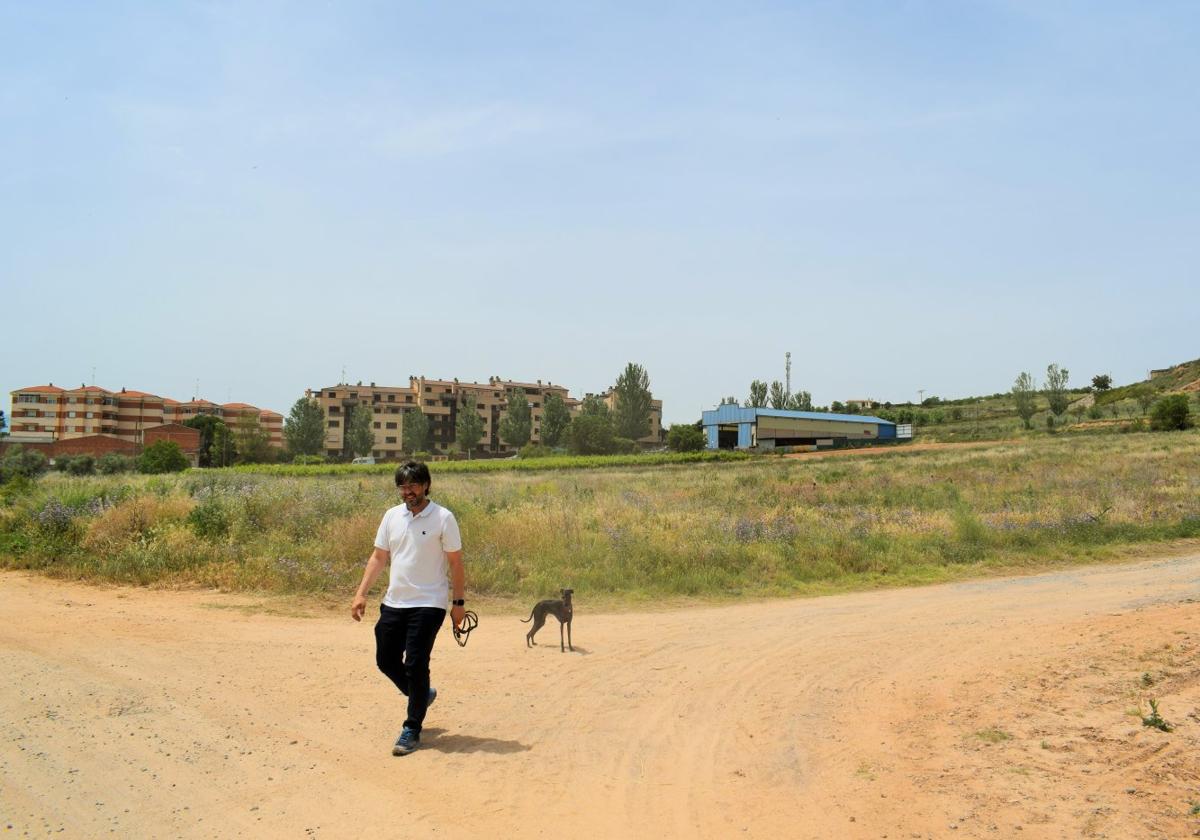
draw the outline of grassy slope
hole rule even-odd
[[[1038,412],[1032,419],[1033,430],[1026,430],[1017,414],[1011,394],[999,394],[985,397],[974,397],[948,402],[930,411],[941,411],[943,422],[918,426],[917,437],[930,441],[1004,440],[1043,436],[1047,434],[1046,418],[1049,414],[1046,400],[1039,396],[1037,400]],[[1081,390],[1072,393],[1072,407],[1057,425],[1069,432],[1105,432],[1118,431],[1122,425],[1134,423],[1145,415],[1137,397],[1144,390],[1158,397],[1178,391],[1200,380],[1200,359],[1175,365],[1168,373],[1155,378],[1111,389],[1106,393],[1095,395],[1095,402],[1100,408],[1101,418],[1088,417],[1081,401],[1087,402],[1088,392]],[[1200,413],[1200,391],[1189,391],[1195,413]],[[955,421],[952,416],[956,409],[963,417]]]

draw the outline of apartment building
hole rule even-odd
[[[63,389],[52,384],[33,386],[11,392],[12,408],[9,421],[11,442],[48,443],[94,435],[110,436],[124,441],[141,444],[148,429],[169,424],[178,424],[198,414],[214,414],[232,426],[242,415],[256,416],[267,431],[273,446],[283,448],[283,417],[279,413],[240,403],[220,405],[204,400],[182,402],[136,390],[111,391],[97,386],[81,386],[76,389]]]
[[[318,401],[326,417],[325,453],[331,457],[343,457],[349,454],[345,439],[345,427],[352,409],[359,404],[371,407],[375,441],[374,458],[397,458],[403,450],[403,426],[405,415],[418,410],[429,420],[431,447],[435,452],[448,452],[456,441],[455,431],[460,410],[474,410],[483,421],[484,430],[478,449],[494,453],[505,452],[511,448],[500,438],[500,421],[506,412],[509,392],[517,388],[523,388],[530,407],[532,426],[531,442],[541,442],[540,428],[545,399],[552,393],[561,397],[572,415],[579,410],[580,401],[570,397],[567,387],[549,382],[522,382],[491,377],[486,383],[410,377],[408,386],[379,386],[374,383],[340,384],[306,391],[306,395]]]

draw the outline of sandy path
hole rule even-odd
[[[0,827],[7,835],[178,837],[291,836],[730,838],[1183,837],[1200,828],[1190,803],[1200,800],[1200,553],[1150,562],[919,589],[648,613],[589,614],[586,600],[577,605],[574,654],[560,654],[553,625],[542,631],[543,646],[527,651],[516,615],[486,615],[466,650],[443,634],[433,660],[440,697],[429,716],[423,750],[402,759],[389,755],[403,708],[373,665],[371,628],[335,614],[304,618],[225,608],[250,602],[245,596],[89,588],[10,573],[0,575],[0,719]],[[1127,712],[1152,695],[1176,730],[1168,734],[1145,727]]]

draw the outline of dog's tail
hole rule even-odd
[[[532,620],[534,614],[534,610],[531,610],[531,614],[530,614],[529,618],[521,620],[522,623],[527,623]]]

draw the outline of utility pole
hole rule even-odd
[[[922,405],[923,403],[923,395],[925,391],[925,389],[918,389],[919,399],[918,405]]]
[[[791,394],[790,386],[791,364],[790,358],[791,356],[790,350],[785,353],[785,393],[789,398]]]

